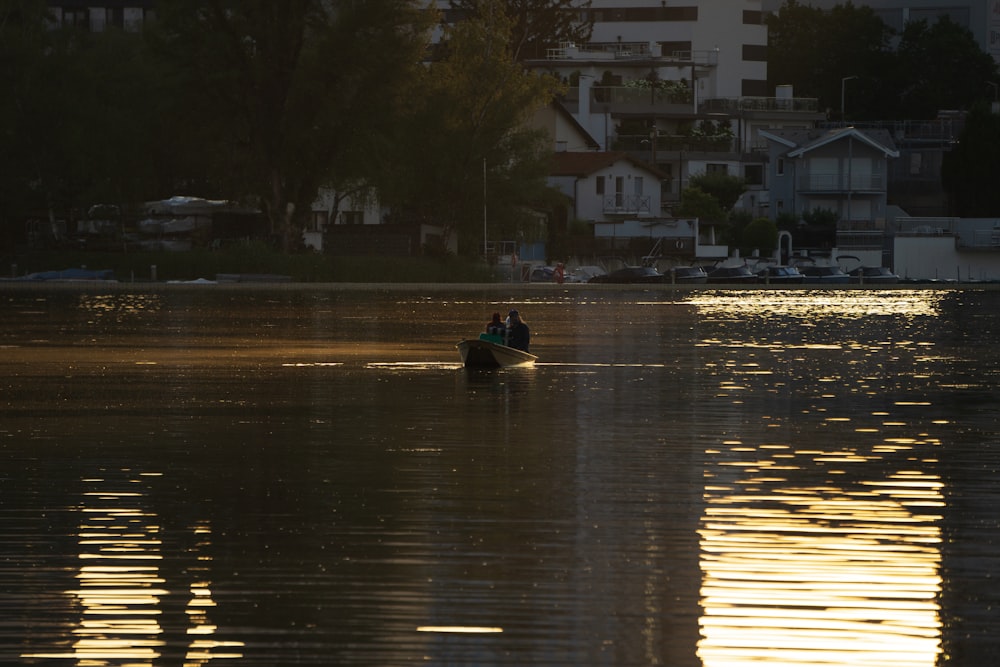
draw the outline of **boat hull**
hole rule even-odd
[[[535,355],[504,345],[477,339],[467,339],[459,342],[456,346],[461,356],[463,364],[468,368],[499,368],[525,366],[532,366],[537,359]]]

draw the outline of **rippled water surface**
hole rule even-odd
[[[0,290],[0,665],[105,665],[668,665],[674,667],[991,665],[1000,657],[1000,519],[1000,292],[968,290],[593,290],[582,287],[509,293],[456,289],[238,289],[204,286],[140,291]],[[460,367],[454,344],[509,306],[518,306],[531,327],[536,368],[471,373]]]

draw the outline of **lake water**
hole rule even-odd
[[[220,286],[0,287],[0,664],[7,665],[612,665],[691,667],[992,665],[1000,658],[1000,419],[1000,291],[966,289],[756,290],[560,287],[235,288]],[[471,373],[460,367],[455,344],[513,305],[531,326],[536,368]]]

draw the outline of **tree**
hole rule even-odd
[[[510,55],[517,61],[544,58],[547,50],[563,43],[583,44],[589,40],[594,22],[589,19],[581,20],[582,16],[589,15],[591,0],[506,0],[506,12],[513,22],[510,31]],[[459,14],[462,19],[482,18],[488,15],[493,0],[452,0],[451,5]]]
[[[561,86],[553,77],[525,70],[513,57],[510,36],[511,23],[501,0],[481,3],[479,16],[445,28],[443,57],[415,76],[409,116],[400,126],[376,178],[381,199],[392,208],[396,220],[426,222],[444,227],[446,236],[458,232],[461,251],[471,255],[481,249],[484,208],[492,238],[529,238],[537,236],[537,211],[551,206],[554,195],[545,185],[550,153],[544,133],[529,129],[527,122],[535,111],[549,102]]]
[[[427,42],[430,15],[419,2],[408,0],[287,0],[165,0],[158,7],[162,54],[172,63],[183,93],[176,98],[198,122],[192,124],[191,138],[200,142],[199,158],[207,162],[211,178],[221,195],[236,199],[250,192],[263,208],[286,251],[296,246],[320,184],[348,180],[356,170],[350,159],[362,152],[359,143],[377,144],[391,126],[403,85],[414,73]]]
[[[744,179],[729,175],[723,172],[693,174],[688,181],[690,186],[701,190],[713,196],[724,211],[729,212],[747,188]]]
[[[1000,217],[1000,190],[996,187],[1000,179],[1000,156],[995,149],[1000,143],[1000,116],[991,112],[983,103],[973,108],[967,118],[958,142],[950,152],[945,153],[942,168],[942,182],[951,203],[953,214],[964,217]]]
[[[11,247],[24,230],[19,223],[30,209],[44,207],[47,199],[41,179],[49,172],[48,163],[41,163],[49,151],[37,143],[46,137],[33,111],[46,116],[46,104],[55,93],[46,83],[47,65],[46,52],[50,51],[52,34],[48,27],[45,3],[38,0],[5,3],[0,10],[0,88],[5,92],[0,97],[0,226],[0,247]]]
[[[778,239],[778,229],[776,223],[767,218],[755,218],[742,229],[740,246],[744,252],[757,250],[762,254],[772,253],[777,247]]]
[[[45,2],[23,0],[5,4],[0,13],[0,84],[7,94],[0,99],[0,126],[6,129],[0,137],[0,216],[5,222],[7,242],[23,239],[23,219],[49,219],[50,240],[57,240],[56,219],[84,215],[91,203],[132,203],[156,189],[160,163],[153,147],[167,143],[156,108],[160,78],[147,57],[142,36],[112,29],[98,33],[52,24]]]
[[[677,217],[695,217],[708,222],[725,222],[727,218],[727,212],[715,197],[697,187],[688,187],[683,190],[681,202],[675,213]]]
[[[988,94],[987,82],[998,83],[997,64],[993,57],[981,49],[970,32],[944,16],[930,26],[924,21],[909,22],[904,28],[897,52],[899,80],[898,98],[900,115],[910,118],[934,118],[941,109],[969,109]]]
[[[884,84],[881,79],[891,68],[889,45],[893,33],[869,7],[857,7],[849,2],[826,11],[801,4],[795,0],[787,0],[778,12],[768,16],[768,79],[770,88],[791,83],[797,96],[818,98],[820,107],[840,112],[842,79],[852,75],[850,112],[851,117],[878,117],[877,109],[867,101],[880,99],[879,90]]]

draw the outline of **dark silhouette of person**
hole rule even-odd
[[[520,316],[516,309],[510,311],[508,315],[508,346],[527,352],[529,351],[530,337],[529,327]]]

